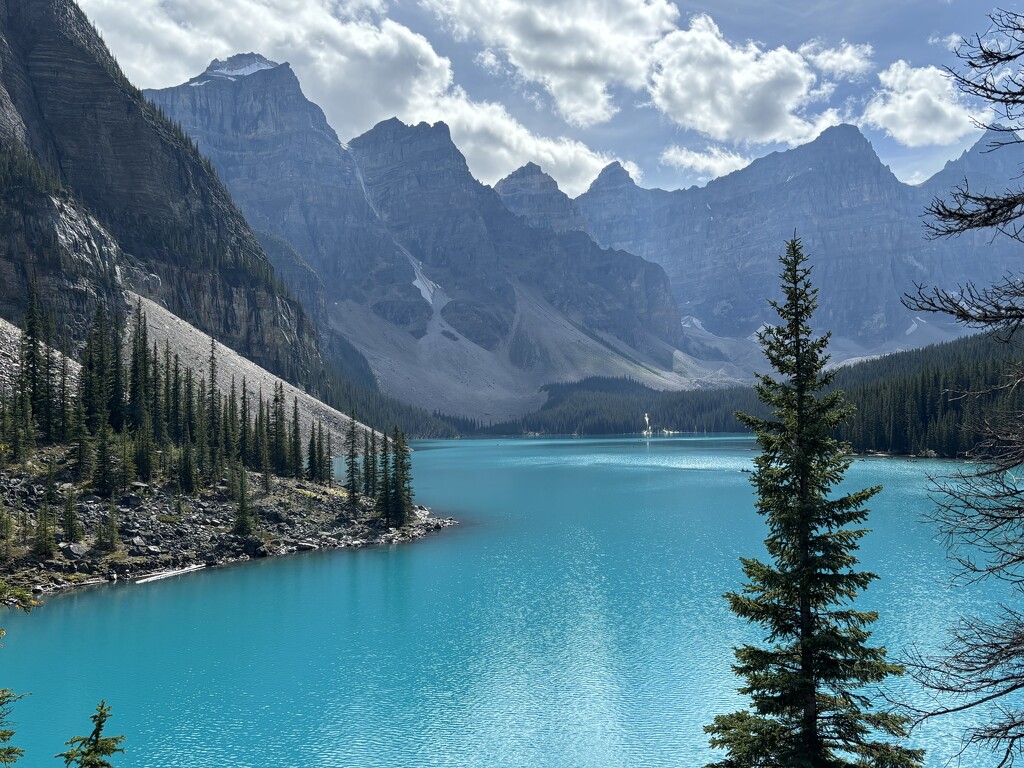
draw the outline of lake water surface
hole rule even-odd
[[[747,468],[752,467],[754,442],[742,437],[629,438],[419,442],[413,445],[417,500],[463,522],[424,541],[390,548],[316,553],[208,571],[146,585],[118,585],[57,597],[30,615],[0,615],[8,634],[0,658],[0,685],[32,694],[16,704],[12,717],[27,766],[54,765],[65,738],[90,731],[88,716],[102,697],[114,709],[108,732],[127,734],[127,751],[114,765],[193,768],[230,766],[327,768],[477,766],[492,768],[701,766],[713,757],[701,726],[741,704],[730,667],[733,645],[759,636],[729,613],[721,594],[740,585],[739,557],[763,554],[764,525],[755,512]],[[859,459],[848,474],[849,488],[883,483],[885,490],[874,502],[861,562],[880,576],[861,603],[882,613],[874,638],[895,653],[914,642],[933,648],[960,613],[990,611],[1000,596],[994,587],[952,588],[945,552],[919,518],[930,508],[926,476],[950,471],[951,464],[895,459]],[[959,721],[932,724],[915,741],[930,749],[929,766],[940,766],[957,750]],[[899,695],[919,696],[905,680],[890,689]],[[973,754],[963,765],[982,767],[990,762]]]

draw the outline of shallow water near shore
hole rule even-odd
[[[53,764],[65,738],[90,731],[88,716],[102,697],[113,709],[108,731],[128,736],[117,766],[368,766],[607,767],[700,766],[713,757],[701,728],[714,716],[739,706],[731,647],[759,636],[729,613],[721,594],[740,585],[739,557],[763,554],[764,525],[754,511],[749,476],[755,443],[746,437],[708,437],[453,441],[418,442],[413,459],[417,500],[463,523],[411,544],[365,550],[321,552],[204,571],[141,586],[119,585],[61,595],[28,616],[4,612],[0,621],[9,633],[0,654],[0,685],[32,694],[16,704],[12,716],[26,766]],[[848,475],[848,488],[884,484],[874,502],[861,562],[880,576],[861,603],[882,613],[874,638],[895,653],[913,643],[933,649],[959,614],[990,611],[1004,594],[994,586],[951,588],[945,552],[921,517],[928,510],[927,475],[952,471],[951,463],[859,458]],[[936,768],[956,752],[962,718],[929,725],[914,737]],[[919,696],[905,679],[889,689],[896,694]],[[995,762],[974,754],[963,763],[979,768]]]

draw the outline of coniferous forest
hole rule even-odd
[[[0,459],[1,465],[45,461],[46,502],[31,518],[19,510],[5,510],[0,530],[5,558],[53,556],[58,540],[66,543],[92,539],[99,550],[112,551],[118,549],[118,529],[114,501],[124,495],[162,486],[181,499],[216,491],[235,504],[234,533],[249,536],[260,524],[253,519],[248,475],[259,476],[263,492],[268,493],[279,478],[326,487],[334,485],[333,457],[345,449],[363,463],[351,462],[345,488],[353,504],[360,496],[374,500],[371,506],[387,526],[402,527],[413,511],[407,438],[397,426],[389,436],[357,427],[351,418],[346,436],[333,435],[322,423],[301,422],[297,398],[288,403],[281,382],[271,392],[253,391],[245,380],[225,383],[218,371],[217,345],[212,343],[205,371],[198,372],[170,351],[148,343],[146,317],[137,306],[128,326],[120,316],[108,317],[102,306],[96,313],[78,366],[54,349],[54,321],[40,308],[32,294],[22,333],[17,373],[10,385],[0,388]],[[110,500],[110,512],[97,530],[85,530],[76,518],[76,495],[91,495]],[[31,552],[20,554],[15,544],[32,538]],[[63,490],[56,491],[55,475],[59,474]]]
[[[963,456],[975,446],[982,435],[984,414],[1010,414],[1024,411],[1024,394],[1014,383],[1019,348],[985,333],[921,349],[898,353],[838,369],[833,386],[846,392],[855,409],[849,419],[837,428],[836,437],[849,442],[855,451],[947,457]],[[740,387],[682,392],[658,392],[626,379],[589,379],[576,383],[545,386],[549,401],[539,410],[513,422],[494,425],[481,431],[490,434],[632,434],[644,430],[644,414],[648,414],[654,432],[746,432],[734,412],[763,413],[753,388]]]

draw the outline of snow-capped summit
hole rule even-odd
[[[262,70],[272,69],[278,66],[277,62],[272,61],[257,53],[240,53],[232,56],[225,60],[214,59],[205,71],[202,76],[213,77],[224,77],[231,78],[248,76]]]

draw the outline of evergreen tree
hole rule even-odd
[[[306,478],[312,482],[319,482],[321,471],[319,465],[320,454],[317,447],[315,430],[311,429],[310,434],[307,453],[308,459],[307,458]]]
[[[253,448],[253,431],[250,413],[251,407],[246,378],[243,377],[241,390],[238,441],[238,453],[244,465],[248,467],[253,467],[257,464]]]
[[[326,436],[326,441],[324,453],[324,457],[325,461],[324,468],[325,473],[324,482],[328,487],[333,487],[334,471],[333,438],[329,431]]]
[[[7,768],[15,764],[24,753],[23,749],[10,744],[15,734],[14,730],[7,726],[12,704],[23,696],[14,693],[11,689],[3,688],[0,692],[0,766]],[[4,632],[0,630],[0,638]]]
[[[97,546],[101,551],[110,552],[116,552],[120,547],[120,537],[118,517],[116,507],[111,499],[108,509],[106,519],[100,522],[100,529],[97,536]]]
[[[69,353],[65,342],[62,346],[59,369],[58,400],[58,439],[62,442],[67,442],[71,437],[72,418],[70,384]]]
[[[345,487],[349,495],[349,500],[351,505],[355,504],[360,488],[360,470],[358,458],[359,442],[355,416],[353,413],[349,420],[348,429],[346,437],[346,482]]]
[[[382,436],[381,450],[379,466],[379,492],[377,498],[377,506],[378,512],[386,526],[391,527],[393,519],[393,502],[391,484],[391,478],[389,454],[389,442],[388,437],[385,432]]]
[[[376,498],[379,488],[379,473],[378,468],[379,464],[378,457],[377,434],[375,430],[370,430],[370,458],[369,469],[370,475],[368,483],[369,495]]]
[[[220,397],[217,376],[217,352],[216,341],[211,338],[208,366],[208,388],[205,406],[206,412],[206,439],[200,442],[209,445],[209,479],[211,484],[215,484],[222,474],[222,457]]]
[[[101,425],[96,444],[96,466],[93,476],[93,486],[98,495],[104,497],[111,497],[116,491],[116,480],[115,469],[113,465],[114,449],[110,426],[105,423]]]
[[[373,430],[365,430],[363,433],[363,462],[362,471],[363,487],[362,491],[364,496],[370,497],[373,493],[373,489],[371,483],[371,471],[370,466],[375,457],[371,457],[370,448],[370,435]]]
[[[92,440],[87,427],[85,412],[81,398],[76,398],[72,421],[72,429],[75,446],[74,463],[75,474],[79,482],[87,482],[92,479],[95,455]]]
[[[269,413],[269,403],[268,410],[261,420],[262,426],[261,433],[259,437],[260,463],[262,474],[263,488],[265,493],[270,493],[272,484],[271,479],[272,468],[270,448],[270,439],[268,431]],[[263,411],[263,401],[261,395],[259,408]]]
[[[301,429],[297,397],[293,397],[293,410],[291,432],[291,443],[290,454],[292,458],[292,475],[297,479],[301,479],[303,475],[303,463],[301,433]]]
[[[96,711],[90,718],[95,726],[89,736],[76,736],[65,742],[69,749],[55,756],[65,759],[65,766],[77,766],[81,768],[114,768],[107,758],[119,753],[123,753],[124,749],[120,746],[125,737],[121,735],[114,737],[104,736],[103,733],[106,723],[110,716],[110,708],[101,700]]]
[[[195,458],[194,445],[189,432],[186,426],[181,449],[178,458],[178,491],[183,494],[190,495],[194,494],[198,487],[198,473]]]
[[[83,536],[81,525],[77,517],[75,506],[76,499],[73,491],[69,491],[65,495],[61,520],[62,537],[63,541],[71,543],[76,542],[81,540]]]
[[[52,556],[56,550],[56,544],[52,525],[49,505],[45,503],[37,510],[36,529],[32,549],[34,555],[40,559],[46,559]]]
[[[328,482],[328,478],[330,459],[324,437],[323,423],[319,421],[317,431],[316,449],[317,461],[317,473],[316,480],[320,483],[326,485]]]
[[[106,378],[110,381],[107,411],[111,427],[118,433],[124,429],[128,421],[126,402],[125,381],[123,358],[124,323],[119,315],[115,315],[111,330],[111,335],[109,343],[109,365]]]
[[[400,527],[408,523],[411,518],[413,506],[413,495],[411,481],[411,456],[405,434],[396,426],[393,432],[393,475],[391,485],[392,500],[394,512],[393,517],[395,525]]]
[[[247,472],[240,462],[237,465],[237,470],[239,481],[238,500],[233,528],[233,532],[237,535],[242,536],[247,536],[251,535],[253,528],[252,514],[249,507],[248,494],[248,481]]]
[[[9,510],[5,507],[0,507],[0,559],[7,560],[11,558],[14,530],[14,520]]]
[[[765,543],[772,561],[769,565],[752,558],[741,559],[747,581],[742,592],[725,595],[734,614],[765,629],[769,646],[744,645],[736,649],[736,672],[746,680],[740,692],[751,697],[750,709],[719,716],[706,728],[712,745],[728,752],[717,768],[759,768],[764,765],[797,768],[907,768],[920,765],[924,753],[874,738],[876,731],[888,738],[905,736],[904,718],[872,709],[863,687],[903,673],[902,667],[887,662],[885,648],[868,646],[869,627],[878,614],[854,609],[851,604],[876,576],[856,569],[858,541],[868,532],[860,527],[868,513],[863,504],[880,489],[870,488],[832,498],[832,491],[852,462],[847,450],[830,435],[851,413],[840,391],[823,392],[834,376],[826,371],[828,335],[815,339],[808,324],[818,303],[799,240],[792,239],[781,259],[784,302],[771,302],[782,322],[757,333],[769,362],[779,378],[759,374],[758,395],[772,410],[772,418],[740,417],[756,434],[761,451],[752,480],[758,495],[757,510],[766,517],[769,533]]]

